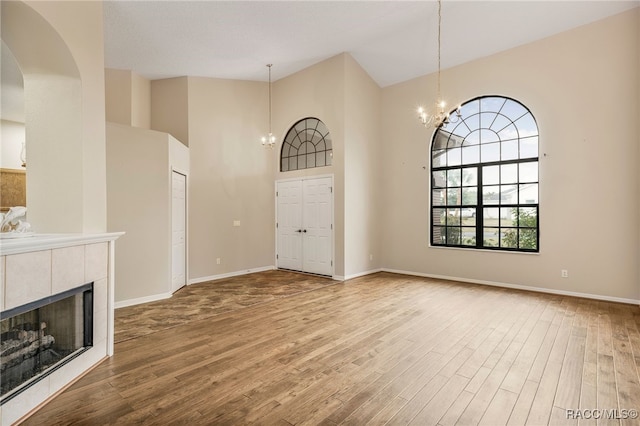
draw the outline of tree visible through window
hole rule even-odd
[[[301,120],[294,124],[286,134],[282,147],[280,158],[280,169],[282,172],[316,167],[328,166],[332,164],[332,145],[329,131],[323,122],[316,118],[309,117]]]
[[[434,134],[431,147],[431,242],[433,246],[458,247],[539,252],[538,157],[538,129],[535,119],[528,109],[516,100],[498,96],[486,96],[474,99],[461,106],[461,119],[454,123],[448,123],[439,127]]]

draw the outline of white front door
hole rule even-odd
[[[171,291],[174,292],[182,287],[186,284],[186,176],[180,173],[174,171],[172,174],[172,287]]]
[[[277,266],[281,268],[326,275],[333,275],[332,254],[332,219],[333,215],[332,204],[332,177],[277,182]]]
[[[277,188],[277,246],[278,252],[277,263],[279,268],[298,270],[302,270],[303,263],[302,260],[302,181],[288,181],[278,183]]]
[[[304,256],[303,271],[325,275],[332,275],[332,249],[331,245],[332,227],[332,212],[331,208],[332,178],[327,178],[303,180],[303,199],[304,203],[303,222],[303,250]]]

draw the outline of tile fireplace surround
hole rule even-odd
[[[94,282],[94,309],[93,346],[55,371],[0,406],[0,425],[11,425],[38,407],[103,360],[113,354],[114,282],[114,256],[115,242],[123,233],[102,234],[45,234],[22,238],[0,240],[0,311],[5,311],[89,283]]]

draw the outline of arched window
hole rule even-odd
[[[460,111],[462,117],[455,122],[455,114],[452,114],[452,121],[439,127],[433,135],[431,150],[431,246],[439,246],[535,252],[539,252],[538,159],[538,128],[534,117],[526,107],[514,99],[498,96],[483,96],[462,104]]]
[[[329,131],[323,122],[316,118],[309,117],[301,120],[294,124],[289,130],[286,135],[282,146],[280,158],[280,172],[290,171],[317,167],[328,166],[332,164],[332,145]]]

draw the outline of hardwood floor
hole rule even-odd
[[[179,296],[153,304],[153,310],[142,306],[118,310],[120,337],[115,354],[27,420],[26,425],[107,424],[237,424],[292,425],[305,424],[526,425],[565,424],[612,425],[638,425],[638,419],[593,419],[599,416],[627,417],[640,407],[640,309],[636,306],[383,273],[339,283],[293,273],[273,271],[188,287],[189,292],[206,288],[205,296],[220,301],[229,293],[264,295],[259,303],[207,310],[204,302],[192,317]],[[277,292],[280,279],[292,286],[286,296],[272,297],[261,285]],[[134,317],[140,318],[146,332],[128,334]],[[299,292],[294,289],[297,280],[308,280]],[[150,330],[147,324],[166,323],[171,325]]]
[[[138,305],[116,310],[114,339],[116,343],[180,325],[189,322],[203,319],[242,308],[279,299],[334,283],[331,279],[279,270],[275,270],[257,274],[250,274],[232,279],[212,281],[184,287],[175,293],[169,301],[165,300]]]

